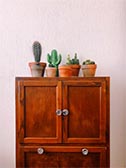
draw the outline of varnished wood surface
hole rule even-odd
[[[109,77],[102,77],[86,78],[82,77],[62,78],[45,78],[17,77],[16,80],[16,162],[17,167],[74,167],[101,167],[105,166],[109,167],[110,162],[109,157],[110,153],[109,144],[109,136],[110,132],[109,119],[109,104],[110,102],[109,97],[110,93],[109,86]],[[87,144],[90,151],[87,157],[82,157],[79,150],[81,145],[85,145]],[[46,152],[43,156],[39,156],[35,150],[41,143],[41,145],[48,144],[48,146],[45,146]],[[68,109],[69,113],[68,116],[56,116],[56,109]],[[71,161],[67,158],[73,158]],[[51,162],[50,163],[50,158],[53,158]],[[46,157],[46,161],[42,160]],[[80,163],[76,163],[78,159]]]
[[[107,151],[106,147],[99,147],[81,146],[71,146],[73,147],[66,146],[62,147],[62,146],[24,146],[26,147],[21,147],[22,156],[25,158],[25,162],[20,162],[20,166],[18,167],[38,167],[42,168],[53,167],[71,167],[69,168],[76,167],[107,167],[106,160],[106,151]],[[44,149],[44,153],[40,155],[40,154],[37,153],[37,149],[40,148],[40,147]],[[82,150],[83,148],[88,149],[88,155],[84,155],[82,154]]]
[[[105,100],[106,94],[106,87],[105,82],[93,82],[93,83],[89,81],[84,83],[83,81],[79,81],[75,83],[73,83],[70,81],[64,81],[63,84],[64,91],[63,98],[63,108],[68,109],[69,109],[70,114],[66,117],[63,118],[65,123],[64,125],[63,123],[64,129],[64,140],[65,142],[78,143],[84,143],[88,142],[93,143],[106,143],[106,98]]]

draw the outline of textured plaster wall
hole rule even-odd
[[[103,76],[107,75],[111,77],[111,104],[110,108],[111,112],[111,167],[116,168],[126,167],[125,159],[126,157],[126,124],[126,102],[125,104],[126,96],[126,77],[124,73],[125,69],[123,66],[126,64],[124,45],[126,41],[126,21],[126,0],[5,0],[0,0],[0,168],[15,168],[15,76],[30,76],[30,70],[29,72],[28,62],[33,60],[32,50],[31,47],[34,40],[39,40],[43,47],[42,59],[46,62],[46,54],[55,48],[62,54],[63,59],[62,63],[64,63],[68,53],[72,55],[77,52],[81,62],[85,59],[90,58],[95,60],[98,63],[97,76]]]

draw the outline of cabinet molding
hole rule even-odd
[[[51,167],[87,167],[110,167],[110,95],[110,77],[71,77],[63,78],[59,77],[53,78],[45,77],[41,78],[29,77],[16,77],[15,83],[16,89],[15,88],[16,94],[16,167],[44,167],[42,168]],[[77,166],[76,160],[80,161]],[[51,157],[53,161],[49,161]]]

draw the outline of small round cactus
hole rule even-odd
[[[85,61],[84,60],[83,65],[95,64],[95,62],[89,59]]]
[[[40,62],[41,58],[41,51],[42,53],[41,44],[37,41],[36,40],[33,44],[32,49],[33,47],[33,53],[35,61],[35,62],[39,63],[37,62]]]

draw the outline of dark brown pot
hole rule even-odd
[[[43,77],[44,75],[46,64],[47,63],[42,62],[38,63],[34,62],[30,62],[29,65],[31,72],[32,77]]]

